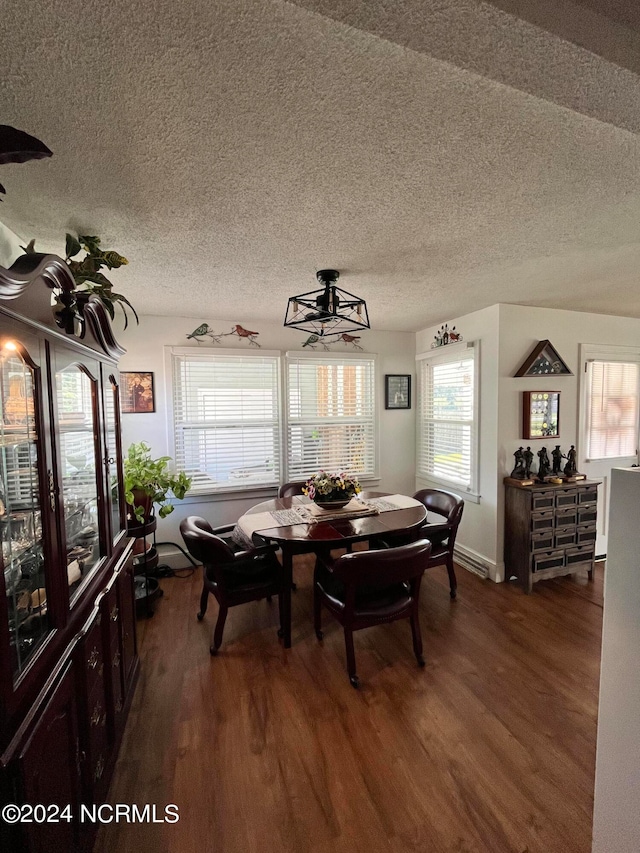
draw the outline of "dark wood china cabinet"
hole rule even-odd
[[[138,672],[131,546],[127,533],[123,488],[117,360],[124,351],[116,342],[105,307],[96,296],[81,304],[76,302],[73,279],[64,261],[52,255],[25,255],[8,269],[0,267],[0,532],[2,540],[0,590],[0,801],[22,806],[21,820],[13,825],[0,819],[0,849],[17,852],[90,850],[96,826],[80,821],[80,804],[104,803]],[[29,812],[36,805],[47,808],[47,819],[68,806],[61,819],[42,821],[43,813]]]

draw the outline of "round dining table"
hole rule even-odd
[[[415,533],[415,539],[426,520],[427,514],[425,506],[417,500],[403,496],[403,502],[410,505],[397,509],[382,511],[377,514],[353,518],[335,518],[325,521],[320,518],[311,522],[261,529],[255,535],[278,544],[281,548],[283,572],[282,634],[285,648],[291,648],[291,592],[293,580],[293,555],[303,553],[327,553],[333,549],[346,547],[354,543],[401,532],[409,534]],[[245,515],[297,508],[308,499],[295,496],[264,501],[248,510]],[[386,492],[363,491],[359,497],[363,500],[393,497]]]

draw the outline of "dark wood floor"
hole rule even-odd
[[[201,576],[163,581],[165,594],[153,619],[138,622],[142,672],[110,794],[110,802],[178,804],[180,817],[178,824],[112,825],[101,828],[95,853],[366,853],[416,851],[420,853],[586,853],[590,852],[602,611],[602,567],[597,569],[595,583],[567,578],[538,583],[529,597],[511,584],[494,585],[460,569],[458,599],[450,603],[444,569],[428,572],[423,585],[421,619],[427,665],[422,671],[414,663],[408,622],[373,628],[355,635],[361,690],[353,690],[346,676],[342,630],[325,615],[325,643],[317,643],[311,624],[311,561],[299,556],[295,570],[293,648],[286,652],[276,638],[276,604],[254,603],[231,610],[219,657],[210,658],[208,650],[217,608],[213,599],[204,623],[195,621]]]

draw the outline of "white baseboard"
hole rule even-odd
[[[493,561],[476,551],[460,544],[456,544],[454,550],[454,558],[455,562],[464,568],[483,578],[487,578],[497,582],[503,581],[504,575],[504,566],[500,567]]]

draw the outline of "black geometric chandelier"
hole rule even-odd
[[[285,316],[284,325],[322,337],[370,328],[366,304],[364,300],[336,286],[339,275],[338,270],[327,269],[316,272],[316,277],[324,286],[318,289],[289,298]]]

